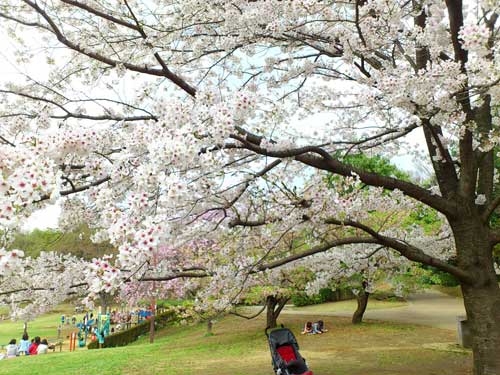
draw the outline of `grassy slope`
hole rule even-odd
[[[262,328],[265,324],[262,319],[247,321],[234,317],[228,317],[214,325],[215,336],[205,337],[205,325],[189,327],[171,327],[159,333],[155,344],[149,345],[146,337],[127,347],[121,348],[49,354],[45,356],[25,357],[0,361],[0,374],[12,374],[26,372],[32,374],[108,374],[219,375],[273,375],[269,352]],[[394,374],[415,375],[419,374],[460,375],[470,374],[465,369],[470,368],[470,356],[423,349],[422,344],[454,341],[454,332],[432,328],[384,323],[372,323],[354,326],[349,323],[349,319],[332,317],[322,317],[330,331],[324,335],[306,336],[298,335],[302,353],[316,374],[323,375],[383,375]],[[285,315],[282,321],[297,334],[302,327],[304,319],[313,320],[321,316],[301,316]]]
[[[60,323],[60,318],[63,313],[71,318],[74,313],[74,307],[70,305],[63,305],[50,313],[37,318],[34,322],[28,322],[28,332],[31,338],[38,336],[49,339],[52,343],[57,337],[57,328]],[[18,342],[21,338],[23,330],[23,321],[18,321],[5,320],[0,322],[0,346],[6,345],[14,337]],[[70,334],[73,331],[77,331],[77,329],[69,325],[64,325],[62,332],[62,336],[65,341],[67,341],[66,336]],[[77,321],[83,320],[83,314],[75,314]]]

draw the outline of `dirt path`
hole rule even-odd
[[[456,330],[457,324],[457,316],[461,315],[465,315],[465,312],[462,299],[449,296],[437,291],[432,290],[422,293],[413,295],[409,297],[407,306],[401,307],[397,307],[385,309],[367,310],[364,317],[368,319],[424,325],[452,330]],[[352,312],[338,312],[318,311],[317,315],[338,316],[348,317],[352,315]],[[315,314],[314,310],[310,308],[305,312],[287,309],[285,308],[282,314]]]

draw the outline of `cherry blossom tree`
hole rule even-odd
[[[50,252],[42,252],[37,258],[20,258],[21,252],[13,249],[6,255],[4,250],[0,250],[0,261],[8,262],[8,266],[3,268],[0,278],[0,305],[10,307],[12,318],[30,321],[39,315],[47,312],[59,304],[72,297],[84,297],[81,287],[87,285],[84,273],[87,268],[87,262],[68,254],[62,255]]]
[[[482,0],[472,4],[449,0],[257,1],[244,0],[151,2],[146,0],[97,1],[0,0],[2,27],[18,43],[17,65],[24,68],[25,80],[7,84],[1,89],[0,166],[0,225],[15,230],[26,216],[50,201],[63,200],[63,222],[69,225],[84,219],[100,230],[94,240],[107,239],[121,250],[116,266],[135,277],[144,261],[150,265],[155,244],[168,241],[176,248],[199,237],[217,242],[228,257],[226,264],[209,263],[194,269],[169,269],[159,277],[155,269],[149,281],[208,275],[242,285],[249,276],[346,245],[384,246],[409,259],[449,272],[460,281],[467,313],[473,330],[474,375],[500,373],[500,293],[492,255],[493,248],[500,240],[500,234],[490,219],[500,203],[493,193],[496,176],[493,158],[498,149],[499,114],[495,107],[500,95],[497,0]],[[391,155],[411,147],[421,163],[430,163],[437,186],[432,188],[352,166],[344,157],[356,151]],[[452,246],[443,246],[425,236],[416,228],[388,225],[393,212],[409,212],[423,204],[440,213],[444,226],[438,237]],[[36,49],[44,54],[50,71],[42,78],[29,71],[32,60],[41,65]],[[327,173],[341,176],[337,189],[330,189],[326,181]],[[304,241],[288,241],[290,233],[309,233]],[[382,225],[374,225],[370,212],[383,212]],[[13,259],[2,254],[2,274]],[[105,282],[94,281],[96,287],[110,288]],[[107,272],[93,270],[96,279]],[[451,253],[457,264],[447,261]]]

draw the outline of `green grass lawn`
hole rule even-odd
[[[213,375],[272,375],[270,355],[263,329],[265,325],[263,318],[248,321],[232,316],[215,323],[213,336],[205,336],[205,325],[169,327],[158,333],[155,344],[149,345],[147,336],[126,347],[108,349],[55,353],[42,356],[22,357],[0,361],[0,374],[28,373],[32,375],[45,374],[114,374]],[[303,356],[307,359],[312,370],[318,375],[386,375],[390,374],[419,375],[468,375],[471,361],[470,355],[425,349],[430,343],[451,342],[456,338],[454,332],[427,327],[375,322],[354,326],[345,318],[316,315],[284,315],[280,320],[297,334]],[[299,334],[305,320],[315,320],[322,317],[330,331],[322,335],[303,336]]]

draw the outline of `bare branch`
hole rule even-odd
[[[235,311],[230,311],[229,314],[233,315],[249,320],[253,319],[257,317],[266,309],[266,305],[264,304],[260,310],[256,313],[254,315],[248,316],[241,314]]]

